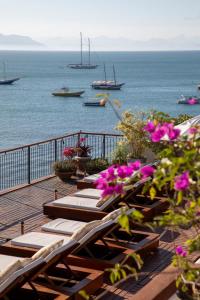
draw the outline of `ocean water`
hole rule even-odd
[[[200,52],[105,52],[93,53],[92,58],[95,63],[99,64],[99,68],[92,70],[75,70],[65,67],[70,63],[79,62],[79,52],[36,52],[14,51],[0,51],[0,78],[2,70],[1,62],[5,60],[7,67],[7,75],[11,77],[20,76],[20,80],[11,86],[0,86],[0,149],[10,148],[81,130],[95,132],[113,132],[118,119],[109,104],[104,108],[83,106],[84,101],[94,98],[98,91],[93,90],[90,85],[93,80],[103,80],[103,63],[106,63],[108,79],[112,78],[112,64],[115,64],[117,80],[126,84],[121,91],[110,91],[110,98],[120,100],[122,106],[120,110],[145,111],[152,109],[163,111],[175,116],[182,113],[188,113],[193,115],[200,114],[200,105],[179,105],[175,102],[181,94],[188,95],[198,95],[197,86],[200,82]],[[61,98],[52,96],[51,92],[66,85],[72,89],[85,89],[84,97],[79,98]]]

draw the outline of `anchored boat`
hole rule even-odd
[[[4,61],[3,63],[3,79],[0,79],[0,85],[10,85],[14,83],[14,82],[19,80],[21,78],[10,78],[8,79],[6,75],[6,66]]]
[[[93,69],[97,68],[98,65],[94,64],[91,64],[91,55],[90,44],[90,40],[88,37],[88,62],[87,64],[83,63],[83,48],[82,37],[82,33],[80,33],[80,44],[81,42],[80,49],[80,56],[81,62],[76,64],[68,64],[68,68],[69,67],[73,69]]]
[[[69,88],[64,87],[52,93],[53,96],[68,97],[79,97],[86,91],[81,90],[83,91],[70,91]]]
[[[196,96],[184,96],[182,95],[180,99],[178,99],[177,103],[180,104],[186,104],[191,105],[200,104],[200,98]]]
[[[91,87],[95,89],[108,90],[120,90],[121,88],[125,83],[117,83],[115,69],[114,64],[113,67],[113,72],[114,80],[107,80],[107,78],[105,64],[104,65],[104,72],[105,80],[98,81],[94,81],[91,86],[93,86]]]
[[[101,107],[105,107],[105,105],[107,101],[107,99],[103,98],[103,99],[96,101],[92,101],[84,102],[85,107],[86,106],[88,106],[99,107],[97,106]]]

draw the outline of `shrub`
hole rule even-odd
[[[75,163],[73,161],[69,160],[61,160],[63,161],[58,161],[54,162],[53,167],[53,168],[55,172],[55,173],[60,172],[72,172],[76,170]]]
[[[93,159],[87,162],[86,167],[86,169],[89,174],[93,174],[98,173],[106,169],[109,165],[108,161],[106,159],[96,158],[98,159]]]

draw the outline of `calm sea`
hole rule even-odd
[[[1,62],[5,60],[7,67],[7,75],[12,77],[18,76],[22,79],[11,86],[0,86],[0,148],[8,148],[38,141],[59,135],[81,130],[96,132],[113,132],[117,121],[116,117],[109,104],[104,108],[84,107],[83,102],[89,99],[94,98],[97,92],[91,89],[90,85],[93,80],[103,80],[103,65],[105,61],[107,68],[107,77],[112,79],[112,64],[115,64],[117,80],[126,83],[121,91],[113,91],[110,95],[111,99],[120,99],[122,106],[121,111],[128,109],[135,111],[146,111],[150,109],[157,109],[175,115],[182,113],[200,114],[200,106],[177,105],[176,101],[181,94],[190,95],[197,95],[196,85],[200,83],[200,52],[100,52],[92,55],[94,62],[101,65],[96,70],[75,70],[65,67],[69,63],[79,62],[79,52],[40,52],[0,51],[0,78],[2,73]],[[66,85],[72,89],[85,89],[85,95],[80,98],[61,98],[52,96],[51,92]]]

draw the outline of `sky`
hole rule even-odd
[[[182,36],[190,38],[200,36],[200,0],[55,0],[0,0],[0,34],[16,34],[29,36],[38,41],[44,41],[48,43],[48,39],[60,38],[64,39],[78,37],[81,30],[85,35],[94,38],[99,37],[120,38],[143,41],[160,38],[165,39],[169,39]]]

